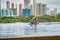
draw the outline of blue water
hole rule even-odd
[[[0,24],[0,38],[3,37],[7,37],[18,36],[31,35],[40,35],[53,34],[60,34],[60,22],[44,22],[46,23],[42,23],[38,24],[36,28],[38,30],[33,29],[36,27],[34,25],[32,26],[29,25],[29,23],[16,23],[4,24]]]

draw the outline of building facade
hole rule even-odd
[[[7,9],[10,9],[10,1],[6,1],[6,5]]]
[[[14,9],[14,3],[11,3],[11,8]]]
[[[57,14],[57,8],[54,8],[54,12],[56,16]]]
[[[19,4],[19,15],[21,18],[22,14],[22,4]]]
[[[36,16],[42,16],[42,3],[36,3]]]
[[[49,11],[51,12],[51,16],[54,16],[54,11],[52,10],[53,11]]]
[[[33,15],[36,16],[36,0],[33,0]]]
[[[13,15],[16,16],[17,16],[17,9],[9,9],[9,10],[13,11]]]
[[[6,17],[13,16],[14,16],[13,13],[14,12],[8,9],[2,9],[1,12],[0,16]]]
[[[33,15],[35,16],[39,16],[46,15],[47,9],[46,8],[46,4],[39,3],[35,2],[38,0],[33,0]]]
[[[33,5],[30,5],[30,11],[31,9],[30,15],[33,15]]]
[[[42,15],[46,15],[47,9],[46,8],[46,4],[42,4]]]
[[[24,0],[24,8],[29,8],[30,0]]]
[[[11,3],[11,8],[9,10],[13,11],[13,15],[16,16],[17,16],[17,4],[15,3]]]
[[[0,1],[0,15],[1,13],[1,0]]]
[[[52,16],[51,15],[51,13],[49,7],[47,7],[47,11],[46,15]]]
[[[26,9],[23,9],[22,17],[23,15],[23,17],[30,16],[30,9],[25,8]]]
[[[51,11],[51,16],[53,16],[57,15],[57,8],[55,8],[55,9]]]

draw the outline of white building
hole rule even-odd
[[[19,4],[19,15],[21,18],[22,14],[22,4]]]
[[[47,9],[46,8],[46,4],[42,4],[42,15],[46,15]]]
[[[47,7],[47,11],[46,15],[52,16],[51,15],[51,13],[49,7]]]
[[[33,15],[36,16],[36,0],[33,0]]]
[[[36,16],[42,16],[42,3],[36,3]]]
[[[30,0],[24,0],[24,8],[29,8],[30,4]]]
[[[51,14],[51,16],[54,16],[54,11],[52,9]]]
[[[1,13],[1,0],[0,1],[0,15]]]
[[[31,13],[29,14],[33,15],[33,5],[30,5],[30,6]]]
[[[46,4],[38,3],[37,4],[37,0],[33,0],[33,15],[35,16],[39,16],[46,15],[47,10],[46,9]]]
[[[57,15],[57,8],[53,8],[55,9],[51,11],[51,16],[53,16]]]
[[[57,8],[54,8],[54,12],[56,16],[57,14]]]

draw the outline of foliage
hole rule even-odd
[[[27,17],[0,17],[0,23],[8,23],[21,22],[28,22],[35,16],[29,16]],[[43,20],[47,20],[49,22],[60,22],[60,14],[55,15],[57,16],[51,16],[45,15],[37,17],[38,22],[42,22]]]

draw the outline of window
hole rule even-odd
[[[4,16],[4,10],[2,10],[2,16]]]
[[[10,15],[12,15],[11,12],[10,10]]]
[[[6,10],[6,15],[8,15],[8,10]]]

